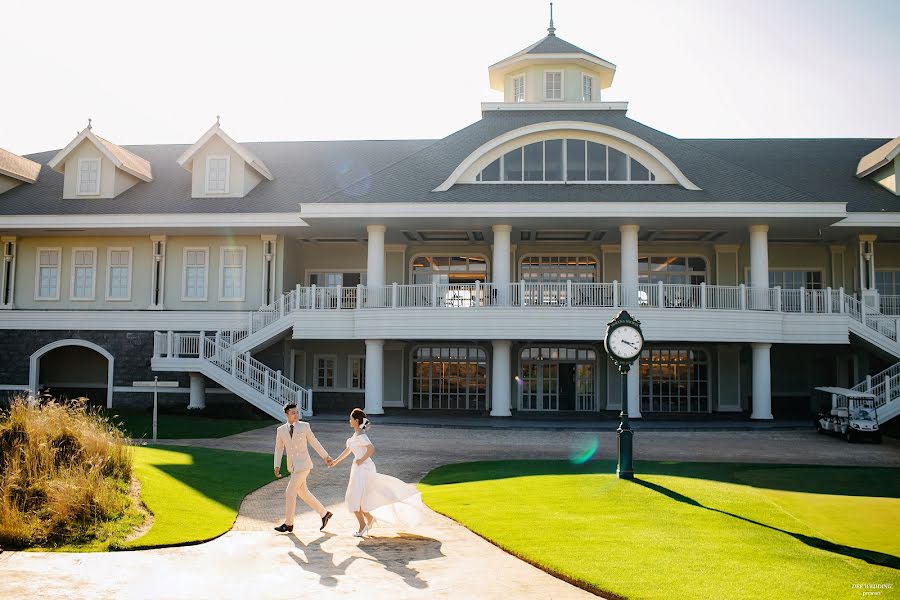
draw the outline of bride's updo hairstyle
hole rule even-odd
[[[365,412],[359,408],[354,408],[351,412],[350,417],[355,420],[356,420],[359,425],[361,431],[366,431],[369,427],[370,423]]]

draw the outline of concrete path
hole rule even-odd
[[[318,532],[318,519],[300,502],[294,535],[278,535],[270,529],[281,522],[285,480],[275,481],[246,497],[232,531],[211,542],[196,546],[125,553],[73,554],[43,553],[0,553],[0,597],[5,598],[349,598],[588,598],[593,596],[510,556],[452,521],[430,511],[425,523],[409,534],[386,527],[376,528],[373,537],[360,540],[351,536],[357,522],[341,505],[349,464],[345,463],[333,471],[317,465],[310,478],[310,489],[336,514],[325,533]],[[433,428],[375,424],[370,436],[378,449],[375,460],[380,470],[414,483],[437,465],[471,460],[564,458],[597,441],[599,458],[615,458],[615,436],[611,433]],[[900,466],[900,444],[891,440],[880,446],[848,443],[806,431],[695,432],[652,431],[635,436],[636,454],[639,459]],[[215,440],[172,440],[170,444],[272,452],[274,426]],[[342,450],[348,431],[345,423],[316,422],[313,430],[334,457]],[[268,458],[259,467],[270,469]]]

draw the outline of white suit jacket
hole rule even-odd
[[[329,456],[312,432],[309,424],[299,420],[294,426],[293,437],[289,432],[289,424],[285,423],[276,429],[276,440],[274,456],[274,468],[279,469],[281,465],[282,453],[286,452],[288,471],[291,472],[312,469],[313,465],[308,449],[307,444],[311,445],[322,459]]]

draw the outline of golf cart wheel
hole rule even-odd
[[[848,443],[852,443],[855,441],[854,438],[852,431],[849,427],[845,435],[845,438]]]

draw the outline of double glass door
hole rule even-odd
[[[521,397],[520,410],[543,411],[595,411],[594,360],[587,362],[589,353],[591,359],[595,359],[593,351],[569,349],[551,349],[546,358],[538,349],[524,349],[522,357]],[[559,360],[559,358],[569,358],[570,352],[576,360]],[[584,358],[586,362],[580,362],[578,358]],[[555,355],[557,361],[550,358]]]

